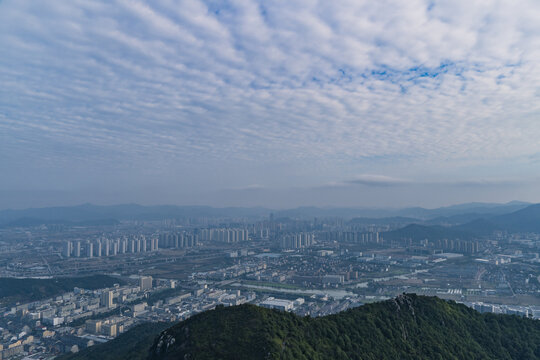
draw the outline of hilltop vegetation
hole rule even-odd
[[[119,279],[104,275],[92,275],[94,276],[66,278],[38,279],[0,278],[0,305],[7,305],[35,301],[52,297],[57,296],[68,291],[72,291],[76,287],[92,290],[112,286],[116,283],[121,284],[125,283]]]
[[[159,333],[165,326],[159,323],[154,331],[149,325],[134,329],[106,344],[98,345],[61,359],[70,360],[111,359],[133,359],[166,360],[179,359],[344,359],[510,359],[540,359],[540,321],[507,315],[481,314],[465,306],[436,298],[404,294],[395,299],[366,305],[337,314],[318,318],[301,317],[291,313],[275,311],[251,305],[218,308],[194,316]]]
[[[408,294],[389,301],[366,305],[337,314],[320,318],[303,318],[290,313],[279,312],[249,305],[227,308],[221,308],[198,315],[163,332],[152,346],[150,359],[358,359],[540,359],[540,322],[513,316],[481,314],[465,306],[431,297],[424,297]]]

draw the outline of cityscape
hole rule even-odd
[[[154,220],[121,220],[112,225],[70,225],[66,222],[49,220],[38,225],[22,226],[15,222],[0,229],[0,276],[4,279],[34,279],[38,281],[70,279],[77,285],[48,297],[44,294],[23,294],[3,298],[0,309],[1,349],[2,359],[33,359],[52,358],[104,343],[142,323],[174,323],[219,306],[233,306],[247,303],[318,318],[370,303],[387,300],[406,292],[452,300],[484,313],[508,314],[540,320],[540,232],[497,230],[480,235],[476,232],[455,232],[456,225],[433,225],[434,221],[448,223],[453,217],[414,219],[343,217],[277,217],[271,213],[241,218],[203,217]],[[498,215],[487,213],[480,215],[484,227],[501,220],[501,216],[516,216],[515,205],[501,204],[497,208]],[[538,206],[521,203],[516,213],[522,217],[537,211]],[[471,229],[480,220],[474,219],[465,226]]]

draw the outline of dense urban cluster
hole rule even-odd
[[[37,282],[53,281],[28,292],[5,291],[0,304],[0,359],[45,358],[73,352],[108,341],[138,324],[149,322],[169,323],[182,320],[220,305],[230,306],[248,303],[314,317],[336,313],[368,303],[389,299],[403,293],[435,296],[465,304],[477,311],[540,318],[540,235],[535,232],[497,231],[472,237],[437,232],[427,233],[427,229],[401,223],[337,218],[269,218],[214,218],[208,217],[144,221],[125,221],[112,225],[70,226],[42,225],[0,229],[0,277],[7,279],[30,278]],[[112,281],[109,285],[100,287],[69,284],[54,287],[56,279],[77,279],[105,273]]]

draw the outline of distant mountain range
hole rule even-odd
[[[506,214],[526,208],[530,204],[521,202],[512,202],[504,204],[472,203],[433,209],[416,208],[394,209],[351,208],[332,208],[300,207],[295,209],[281,210],[276,210],[259,207],[255,208],[230,207],[226,208],[217,208],[206,206],[176,206],[172,205],[146,206],[131,204],[104,206],[85,204],[77,206],[38,208],[33,208],[21,210],[0,210],[0,226],[10,227],[32,226],[42,224],[96,224],[111,225],[116,221],[133,220],[161,220],[165,219],[206,217],[217,218],[260,218],[267,217],[273,214],[275,218],[311,219],[315,217],[340,217],[359,222],[386,223],[390,222],[404,224],[419,222],[431,222],[431,224],[448,225],[461,224],[471,220]]]
[[[159,328],[138,327],[105,344],[92,346],[75,354],[66,355],[60,360],[88,360],[93,359],[110,360],[147,359],[151,360],[198,359],[370,359],[401,359],[405,360],[428,359],[540,359],[540,321],[508,315],[481,314],[463,305],[431,297],[404,294],[390,300],[361,306],[338,314],[315,318],[298,316],[294,314],[250,305],[222,307],[198,314],[163,331]]]
[[[386,240],[391,240],[410,239],[414,241],[418,241],[426,239],[432,240],[449,239],[470,239],[474,237],[474,234],[467,232],[457,230],[451,227],[445,227],[436,225],[432,226],[429,226],[417,224],[411,224],[396,230],[383,233],[383,238]]]
[[[399,229],[384,233],[384,238],[391,240],[397,240],[406,238],[415,241],[426,239],[434,240],[445,239],[463,239],[465,240],[489,235],[496,231],[521,232],[531,232],[540,233],[540,204],[535,204],[507,214],[499,215],[494,215],[484,214],[483,216],[466,214],[460,217],[462,221],[472,217],[470,221],[451,226],[432,225],[436,220],[440,221],[440,218],[430,220],[424,223],[419,222],[411,223]]]
[[[540,232],[540,204],[535,204],[511,213],[490,218],[487,219],[497,226],[511,231],[532,232]]]

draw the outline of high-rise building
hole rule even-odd
[[[97,257],[101,257],[102,253],[102,244],[100,240],[98,240],[96,244],[95,251],[96,258]]]
[[[86,330],[91,333],[98,334],[101,332],[102,321],[100,320],[86,320]]]
[[[299,233],[297,234],[289,234],[282,237],[280,241],[280,245],[282,249],[299,249],[303,248],[308,247],[314,244],[314,238],[313,234],[309,233]]]
[[[63,255],[66,257],[70,257],[72,252],[72,242],[70,241],[68,241],[64,243]]]
[[[104,241],[104,245],[103,254],[105,256],[109,256],[110,254],[110,243],[109,239],[105,239]]]
[[[80,257],[81,255],[81,245],[80,241],[77,241],[75,244],[75,255],[76,257]]]
[[[113,307],[113,292],[114,291],[106,290],[102,292],[100,302],[101,306],[103,306],[109,308]]]
[[[117,324],[103,324],[102,327],[102,333],[107,336],[112,337],[116,337],[117,333]]]
[[[86,245],[86,255],[88,258],[92,258],[93,256],[93,244],[92,242],[88,242]]]
[[[143,291],[147,290],[152,289],[152,277],[150,276],[142,276],[140,279],[139,284],[140,290]]]

